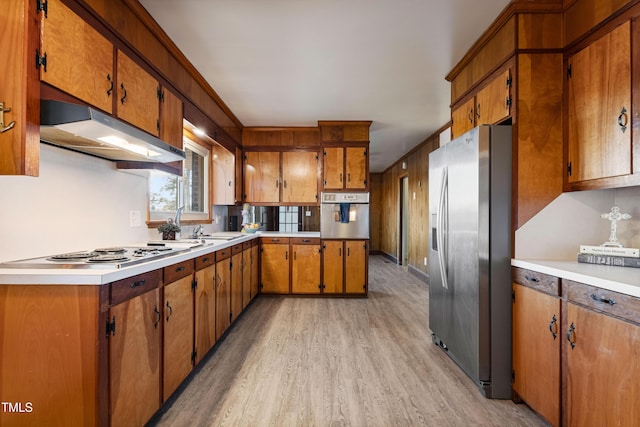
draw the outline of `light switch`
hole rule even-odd
[[[141,212],[137,210],[133,210],[135,211],[130,211],[130,227],[140,227],[141,225]]]

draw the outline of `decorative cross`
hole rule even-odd
[[[611,231],[609,241],[602,244],[602,246],[624,247],[617,239],[617,225],[618,221],[623,220],[630,219],[632,215],[625,213],[621,213],[619,207],[614,205],[609,213],[602,214],[601,218],[611,220]]]

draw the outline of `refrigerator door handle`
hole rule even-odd
[[[448,171],[446,165],[442,171],[441,187],[437,215],[437,230],[436,230],[438,253],[438,260],[440,268],[440,272],[442,281],[442,286],[446,289],[448,289],[447,277],[448,275],[446,269],[447,264],[446,259],[446,252],[447,248],[444,246],[444,242],[446,201],[446,194],[448,190]]]

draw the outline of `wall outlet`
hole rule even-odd
[[[424,261],[423,262],[426,267],[428,263],[427,257],[424,257]]]
[[[133,211],[130,211],[130,227],[140,227],[141,225],[141,212],[137,210]]]
[[[306,211],[305,212],[305,216],[307,217],[311,217],[311,212],[312,211],[308,210]]]

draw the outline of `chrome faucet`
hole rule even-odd
[[[184,209],[185,209],[185,204],[177,209],[174,221],[175,224],[179,227],[181,226],[180,221],[181,215]]]
[[[199,225],[195,226],[192,232],[192,234],[190,238],[199,238],[203,233],[203,225],[201,224],[197,224]]]

